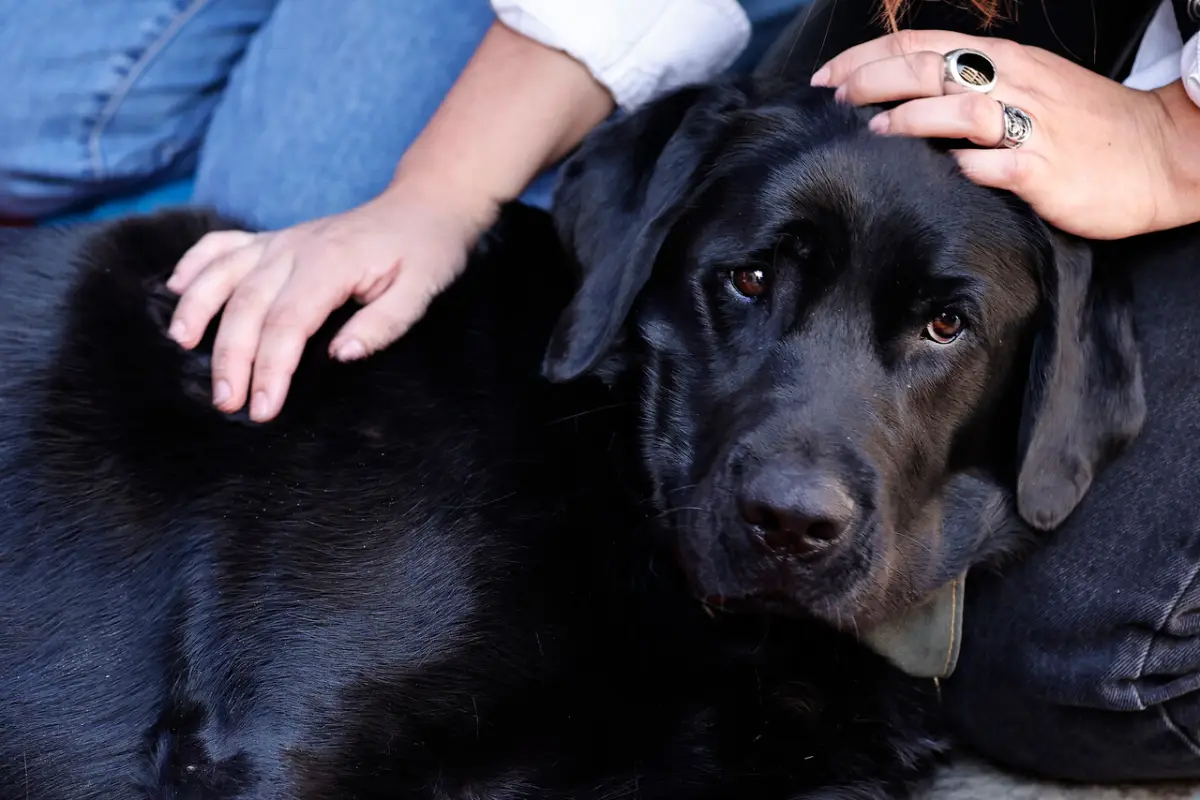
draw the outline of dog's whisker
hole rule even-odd
[[[917,535],[911,534],[897,529],[892,532],[896,536],[910,541],[924,549],[928,553],[933,553],[933,548],[931,544],[922,537]]]
[[[620,402],[596,407],[554,419],[546,423],[547,426],[552,426],[580,419],[592,415],[621,408],[630,407],[632,404],[628,402]]]
[[[702,507],[696,506],[681,506],[663,509],[657,513],[657,517],[661,518],[680,513],[689,512],[702,513],[706,510]]]

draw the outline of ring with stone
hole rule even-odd
[[[985,54],[976,50],[965,48],[960,48],[946,53],[944,57],[944,79],[970,91],[988,93],[995,87],[998,75],[995,63]]]

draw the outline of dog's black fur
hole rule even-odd
[[[540,211],[508,207],[463,277],[401,343],[363,363],[336,365],[322,355],[347,309],[314,337],[279,420],[257,427],[209,407],[208,341],[184,353],[162,334],[174,301],[161,281],[199,236],[230,223],[193,211],[77,229],[0,235],[0,798],[889,798],[906,796],[945,748],[931,683],[907,678],[837,628],[877,622],[967,566],[1013,548],[1021,533],[1004,524],[1003,492],[976,473],[1016,482],[1021,511],[1041,528],[1068,514],[1093,473],[1140,425],[1140,381],[1129,319],[1117,292],[1090,290],[1087,250],[1057,240],[1018,203],[966,183],[947,158],[921,143],[870,137],[862,113],[833,105],[826,92],[739,81],[686,90],[595,133],[566,167],[554,228]],[[967,318],[966,333],[944,348],[920,337],[928,317],[946,308]],[[740,268],[762,269],[766,294],[751,302],[732,293],[728,276]],[[815,508],[813,524],[830,522],[829,497],[843,502],[833,538],[791,524]],[[702,598],[784,613],[713,614],[691,596]]]

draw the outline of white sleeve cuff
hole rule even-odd
[[[1182,41],[1171,0],[1162,0],[1143,35],[1129,74],[1123,83],[1128,87],[1144,91],[1154,90],[1172,83],[1180,78],[1180,57]]]
[[[629,110],[682,86],[710,78],[728,68],[746,47],[750,36],[750,21],[737,0],[490,0],[497,17],[504,25],[546,46],[563,51],[582,63],[612,94],[619,108]]]
[[[1181,74],[1185,90],[1193,102],[1200,106],[1200,34],[1195,35],[1183,45],[1180,61]]]
[[[1131,71],[1123,83],[1131,88],[1148,91],[1160,88],[1181,79],[1186,92],[1191,100],[1200,107],[1200,34],[1193,36],[1187,42],[1183,42],[1170,0],[1161,1],[1140,43]]]

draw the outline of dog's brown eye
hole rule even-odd
[[[935,317],[926,325],[925,332],[930,339],[939,344],[948,344],[955,340],[961,333],[964,327],[963,318],[952,312],[942,312]]]
[[[757,298],[766,293],[768,281],[765,271],[757,268],[741,268],[730,271],[729,279],[731,284],[738,293],[748,298]]]

